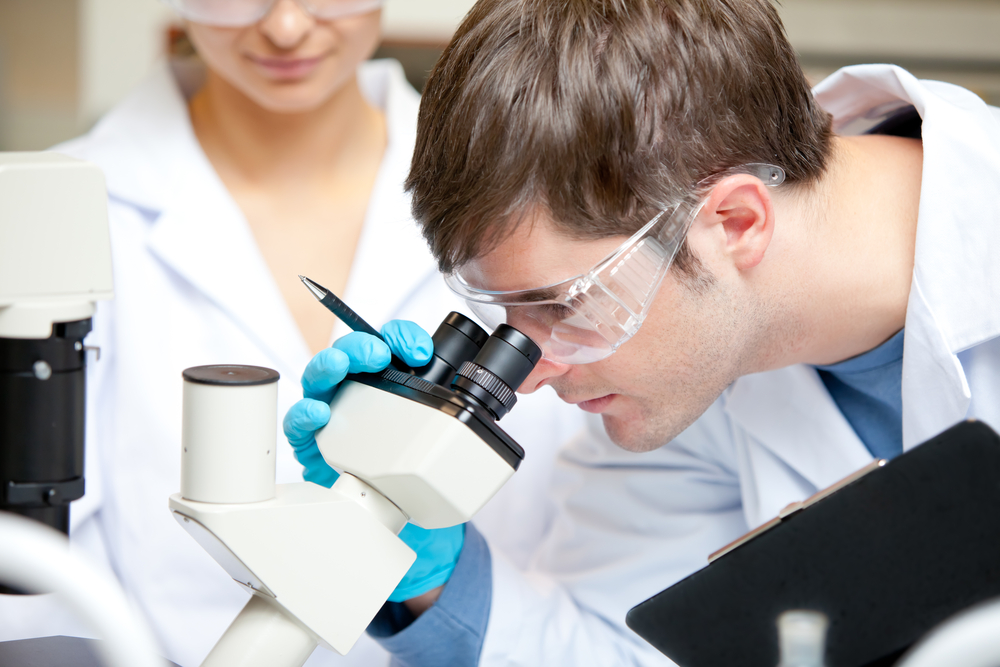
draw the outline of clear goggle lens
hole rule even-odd
[[[706,198],[693,193],[686,201],[662,211],[626,241],[613,253],[586,273],[559,283],[536,289],[501,292],[478,289],[470,285],[455,272],[445,277],[452,290],[464,298],[476,315],[489,327],[494,328],[502,323],[509,324],[531,338],[542,349],[544,357],[552,361],[571,364],[591,363],[608,357],[637,332],[647,315],[666,274],[693,221],[704,204]],[[721,174],[750,173],[769,186],[781,185],[786,173],[778,166],[755,163],[741,166]]]
[[[168,0],[169,4],[177,10],[185,19],[198,23],[222,27],[240,27],[253,24],[265,17],[277,0]],[[382,0],[296,0],[305,10],[318,19],[329,20],[370,12],[382,7]]]
[[[540,289],[506,293],[480,291],[470,287],[456,273],[446,277],[449,286],[464,297],[475,314],[490,328],[506,322],[531,338],[543,351],[544,358],[562,363],[577,364],[591,363],[608,357],[639,329],[688,228],[701,205],[681,205],[660,213],[614,253],[588,273],[558,284]]]
[[[544,358],[563,363],[583,364],[601,360],[611,355],[616,348],[598,329],[582,315],[563,304],[551,303],[542,303],[530,305],[504,306],[492,304],[470,302],[471,309],[488,327],[493,328],[505,322],[531,338],[542,349]]]

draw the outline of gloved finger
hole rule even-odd
[[[303,449],[294,451],[296,458],[303,467],[303,480],[329,488],[338,479],[339,475],[323,458],[314,438]]]
[[[415,368],[425,365],[431,358],[433,351],[433,341],[430,335],[414,322],[403,320],[392,320],[384,325],[381,330],[381,334],[393,352],[407,364]]]
[[[450,578],[456,566],[464,545],[465,535],[465,524],[439,529],[428,530],[408,523],[399,534],[400,539],[417,553],[417,559],[389,597],[390,601],[401,602],[423,594],[446,583]]]
[[[353,332],[342,337],[333,343],[333,349],[339,350],[346,354],[349,360],[349,373],[380,371],[387,367],[391,359],[391,353],[389,348],[385,343],[374,336],[361,332]]]
[[[327,424],[330,418],[330,406],[321,401],[306,398],[295,403],[285,416],[283,422],[283,430],[291,446],[298,452],[311,444],[315,445],[315,432]]]
[[[328,402],[332,398],[333,390],[346,376],[349,370],[350,360],[348,356],[344,351],[334,348],[327,348],[316,354],[307,365],[303,374],[301,384],[302,382],[304,397]]]

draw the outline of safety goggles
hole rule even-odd
[[[708,195],[693,194],[687,201],[662,210],[611,254],[587,272],[557,283],[538,288],[512,291],[489,291],[470,286],[457,271],[444,276],[448,286],[468,303],[473,312],[490,328],[507,323],[529,336],[542,348],[544,357],[552,361],[570,364],[583,364],[598,361],[611,355],[637,332],[648,313],[657,292],[692,223],[704,205]],[[739,173],[751,174],[770,187],[778,186],[786,179],[784,170],[774,165],[754,163],[734,168],[700,183],[693,191],[703,193],[707,181]]]
[[[242,27],[256,23],[268,14],[278,0],[163,0],[186,19],[198,23],[221,27]],[[382,6],[382,0],[296,0],[304,9],[317,19],[330,20],[374,11]]]

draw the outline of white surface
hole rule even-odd
[[[52,323],[85,319],[93,315],[93,302],[113,298],[111,253],[108,229],[107,200],[103,175],[95,165],[53,153],[0,153],[0,336],[11,338],[48,338],[52,333]]]
[[[115,581],[70,552],[68,540],[60,533],[37,522],[0,511],[0,581],[25,591],[57,593],[61,602],[69,606],[80,618],[85,619],[104,640],[96,646],[106,664],[112,667],[164,667],[164,661],[155,655],[154,643],[148,629],[136,616]]]
[[[189,366],[214,363],[248,363],[279,370],[278,413],[281,417],[302,395],[299,380],[310,355],[241,213],[204,156],[192,134],[182,95],[165,66],[87,137],[63,149],[98,164],[105,173],[110,194],[110,218],[117,300],[100,304],[88,343],[102,347],[101,361],[88,365],[87,495],[72,507],[73,542],[88,553],[103,557],[147,619],[167,658],[185,667],[197,667],[248,600],[247,595],[177,524],[166,507],[166,498],[180,489],[182,371]],[[398,71],[383,63],[365,66],[361,83],[372,100],[387,111],[389,139],[344,299],[375,326],[397,317],[412,319],[432,332],[449,310],[461,307],[439,278],[425,244],[409,217],[409,201],[400,188],[409,168],[418,102]],[[547,391],[521,398],[502,426],[528,451],[520,470],[474,520],[497,550],[524,565],[552,519],[553,499],[547,487],[557,447],[579,426],[582,413]],[[0,599],[0,640],[82,632],[41,600]],[[373,640],[363,636],[347,658],[317,649],[308,666],[384,667],[389,657]],[[278,433],[277,482],[301,481],[301,470],[283,436]]]
[[[443,528],[468,521],[485,505],[514,473],[514,469],[467,426],[454,417],[402,397],[357,383],[347,382],[339,388],[331,404],[331,422],[317,433],[316,440],[325,459],[335,469],[352,473],[377,489],[406,513],[412,522],[424,528]]]
[[[170,499],[171,509],[198,522],[218,537],[274,596],[274,600],[294,619],[318,637],[322,645],[345,654],[351,649],[415,559],[415,553],[396,536],[397,517],[390,529],[351,495],[343,495],[336,487],[327,489],[311,483],[278,485],[274,500],[257,503],[233,504],[197,503],[186,500],[175,494]]]
[[[277,442],[274,437],[277,426],[277,382],[246,386],[208,385],[184,380],[181,468],[181,495],[190,501],[217,503],[251,503],[274,498]]]
[[[787,504],[801,500],[871,462],[873,458],[846,421],[813,368],[796,366],[738,378],[693,426],[660,450],[638,455],[616,451],[594,423],[593,435],[565,449],[553,477],[560,511],[527,576],[494,557],[493,598],[481,665],[571,664],[575,667],[596,667],[612,664],[669,665],[627,630],[622,623],[629,608],[705,565],[708,554],[777,514]],[[904,449],[911,449],[963,419],[976,418],[1000,430],[1000,268],[1000,218],[996,185],[1000,180],[1000,116],[970,92],[941,83],[921,82],[900,70],[882,65],[847,69],[817,88],[819,102],[834,113],[837,128],[875,123],[881,110],[911,101],[923,116],[924,161],[913,279],[907,309],[902,379]]]
[[[1000,5],[994,2],[895,0],[793,0],[781,4],[779,11],[790,40],[799,52],[809,57],[819,56],[856,57],[891,61],[906,58],[1000,62],[1000,40],[995,39],[1000,30]]]
[[[252,596],[243,609],[200,667],[301,667],[316,647],[317,641],[311,634],[293,621],[273,602],[257,596]]]
[[[386,0],[383,10],[383,36],[389,40],[426,42],[446,44],[465,15],[474,4],[475,0]]]
[[[933,630],[925,637],[898,663],[898,667],[996,667],[1000,662],[1000,601],[992,601],[960,613]]]
[[[79,74],[78,112],[84,126],[88,126],[122,99],[148,75],[155,61],[164,57],[167,49],[167,26],[172,22],[178,22],[178,17],[166,4],[157,0],[79,0],[79,58],[77,63]]]

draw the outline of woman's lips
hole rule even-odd
[[[259,67],[272,79],[285,80],[293,80],[303,78],[312,72],[324,59],[325,55],[308,58],[272,58],[248,55],[249,60]]]
[[[609,406],[615,397],[615,394],[611,394],[601,397],[587,400],[577,403],[578,407],[587,412],[596,414],[600,413]]]

